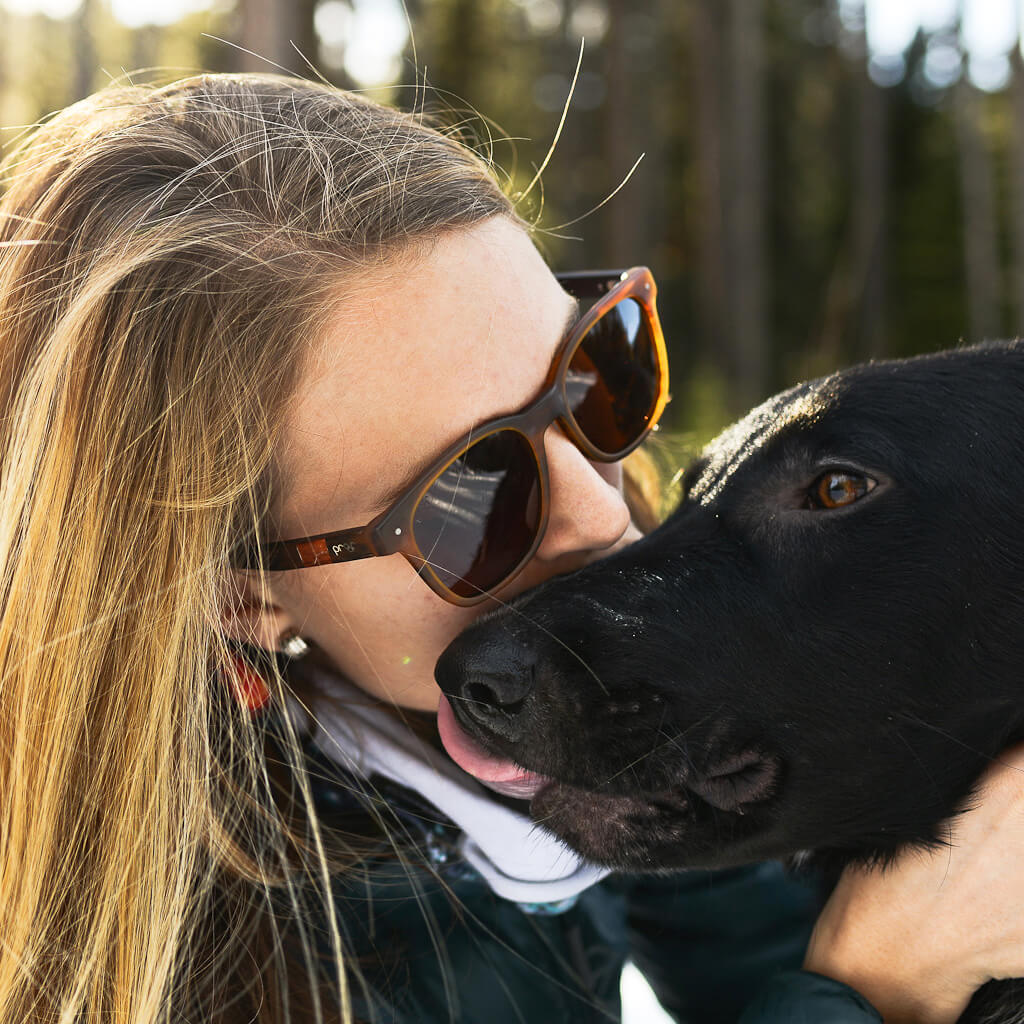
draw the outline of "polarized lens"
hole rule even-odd
[[[502,583],[527,555],[539,531],[541,518],[540,470],[528,440],[516,431],[502,430],[482,438],[449,464],[418,503],[414,516],[414,537],[422,555],[443,584],[460,597],[473,597]]]
[[[661,375],[658,354],[643,307],[633,298],[624,298],[606,313],[590,328],[573,354],[566,377],[566,398],[576,424],[592,445],[604,454],[615,455],[623,452],[636,442],[648,428],[659,398]]]

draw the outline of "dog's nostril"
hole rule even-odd
[[[463,680],[459,688],[459,692],[452,700],[469,718],[485,729],[487,733],[499,736],[510,742],[516,742],[521,738],[524,727],[520,715],[530,688],[518,679],[506,679],[495,676],[481,677],[477,675]]]
[[[483,710],[497,709],[514,714],[522,707],[524,700],[522,696],[514,696],[511,700],[507,699],[510,691],[498,692],[486,683],[478,682],[470,682],[465,688],[465,699],[472,704]],[[515,689],[512,693],[519,693]]]
[[[477,703],[486,704],[492,703],[493,692],[485,685],[478,683],[470,683],[467,688],[466,699]]]

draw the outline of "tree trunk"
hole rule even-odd
[[[969,318],[967,340],[973,342],[996,337],[1001,333],[998,301],[998,270],[992,161],[980,127],[981,105],[979,92],[968,80],[965,75],[955,87],[954,103],[961,179],[966,272]]]
[[[161,38],[163,30],[161,26],[153,24],[147,24],[139,27],[132,33],[131,48],[131,66],[135,69],[151,68],[159,65],[159,51]]]
[[[455,109],[472,108],[479,102],[487,72],[482,62],[487,60],[484,41],[484,24],[488,11],[482,8],[479,0],[454,0],[444,8],[448,11],[444,28],[440,67],[444,69],[445,79],[439,85],[446,90],[444,101]]]
[[[694,0],[691,10],[693,87],[696,107],[696,158],[700,205],[697,211],[697,243],[695,261],[697,312],[703,355],[731,377],[732,371],[725,347],[727,336],[725,317],[725,247],[722,196],[722,110],[720,70],[721,35],[718,0]]]
[[[307,77],[313,75],[306,61],[317,64],[317,46],[313,18],[316,0],[240,0],[240,36],[238,41],[243,50],[238,55],[239,71],[278,72],[282,69]]]
[[[865,42],[863,67],[859,83],[859,112],[856,192],[853,206],[855,235],[854,242],[855,280],[860,286],[860,321],[855,356],[860,359],[878,357],[885,353],[886,264],[888,151],[887,141],[888,121],[888,97],[886,92],[872,81],[867,72],[867,48]]]
[[[617,186],[638,156],[633,141],[631,126],[636,113],[630,102],[628,59],[624,44],[623,18],[628,14],[627,0],[608,0],[608,29],[604,38],[605,76],[607,89],[604,122],[604,152],[609,191]],[[638,220],[639,190],[636,181],[631,181],[605,207],[607,228],[604,261],[607,266],[626,266],[642,262],[637,247],[635,228]]]
[[[1012,77],[1012,126],[1010,131],[1011,149],[1012,254],[1013,263],[1012,279],[1014,320],[1011,332],[1015,335],[1024,335],[1024,65],[1019,46],[1015,46],[1011,55]]]
[[[92,94],[97,62],[93,31],[93,18],[96,5],[95,0],[81,0],[80,6],[73,16],[72,36],[74,40],[74,68],[72,84],[73,102]]]
[[[728,66],[730,75],[731,141],[725,212],[729,240],[727,258],[731,351],[737,382],[737,396],[745,407],[762,399],[768,391],[768,339],[765,299],[764,156],[762,92],[763,42],[763,0],[731,0],[730,10]]]
[[[965,0],[958,1],[957,37],[961,52],[962,75],[954,90],[954,115],[960,170],[969,326],[967,341],[975,342],[999,336],[1000,332],[997,236],[992,160],[981,127],[983,108],[980,92],[968,81],[966,52],[961,29]]]

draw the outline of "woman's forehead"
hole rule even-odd
[[[509,220],[496,218],[468,228],[449,231],[430,244],[414,246],[387,265],[363,273],[339,301],[337,312],[308,366],[288,419],[285,449],[279,457],[287,489],[280,514],[282,527],[295,534],[362,525],[344,517],[373,514],[379,496],[478,422],[523,406],[539,390],[561,337],[570,300],[560,288],[523,229]]]

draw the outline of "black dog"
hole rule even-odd
[[[535,792],[530,812],[579,851],[597,861],[630,871],[725,865],[809,852],[832,868],[856,859],[885,859],[906,844],[943,842],[942,822],[962,805],[990,760],[1024,735],[1024,342],[1008,342],[859,367],[780,393],[721,435],[687,473],[681,506],[658,530],[618,554],[543,585],[468,629],[438,662],[437,678],[464,730],[490,751],[553,779]],[[1011,982],[987,986],[970,1013],[1000,1008],[999,1020],[1020,1019],[1024,986]]]

